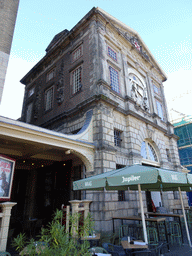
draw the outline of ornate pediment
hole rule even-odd
[[[97,7],[96,10],[102,14],[102,17],[105,17],[108,23],[111,23],[113,28],[115,28],[118,32],[118,34],[122,36],[128,41],[132,44],[133,49],[136,49],[141,56],[147,61],[150,61],[156,68],[160,74],[160,75],[164,77],[163,79],[165,80],[167,79],[166,75],[150,51],[147,46],[142,39],[138,33],[133,29],[117,19],[100,8]]]

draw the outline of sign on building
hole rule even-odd
[[[9,201],[11,196],[11,192],[13,179],[13,175],[15,166],[15,161],[12,159],[8,157],[0,155],[0,201]]]

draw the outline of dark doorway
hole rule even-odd
[[[35,222],[39,225],[39,229],[43,225],[45,225],[51,221],[54,213],[56,209],[61,209],[61,204],[68,205],[70,198],[71,182],[72,162],[70,159],[69,161],[57,162],[40,168],[28,170],[15,169],[12,192],[11,201],[17,202],[17,205],[13,207],[12,212],[11,220],[11,224],[12,228],[16,229],[17,233],[23,231],[28,228],[27,225],[30,219],[35,219],[39,221]]]
[[[71,177],[72,161],[67,161],[63,162],[57,162],[47,167],[38,170],[37,187],[37,195],[36,204],[37,208],[36,211],[38,215],[38,218],[44,219],[47,224],[50,220],[51,221],[53,213],[58,209],[60,210],[62,204],[66,205],[69,204],[70,196]]]
[[[11,202],[15,202],[17,203],[12,209],[11,214],[10,225],[10,229],[12,229],[13,235],[14,236],[18,234],[20,232],[22,232],[23,228],[24,217],[26,201],[28,200],[26,192],[27,188],[27,182],[29,175],[29,170],[17,169],[14,173],[13,183],[11,197]]]

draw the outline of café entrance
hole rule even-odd
[[[33,227],[33,234],[39,231],[41,227],[47,225],[51,221],[53,213],[58,209],[61,210],[61,204],[68,205],[70,200],[74,198],[73,192],[71,188],[73,181],[81,178],[81,165],[75,166],[72,165],[72,160],[68,160],[66,161],[62,161],[50,163],[46,166],[30,170],[22,169],[16,169],[13,183],[13,187],[12,192],[11,201],[17,202],[17,205],[13,208],[12,213],[10,227],[13,228],[15,233],[24,232],[30,233]],[[81,193],[79,193],[79,199],[81,199]]]

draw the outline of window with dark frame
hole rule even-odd
[[[47,111],[51,109],[52,109],[53,103],[53,85],[52,87],[45,91],[45,111]]]
[[[55,72],[55,70],[51,70],[53,71],[50,71],[47,75],[46,81],[48,82],[49,81],[54,78]]]
[[[170,153],[169,149],[166,149],[167,158],[170,163],[171,161]]]
[[[72,78],[73,94],[74,94],[78,92],[82,89],[82,67],[80,66],[73,71],[72,72]]]
[[[32,102],[27,105],[26,114],[26,123],[30,123],[32,115],[33,102],[32,104]]]
[[[110,74],[110,78],[111,86],[112,90],[118,93],[120,93],[119,84],[119,75],[118,71],[114,69],[114,68],[110,66],[109,68]]]
[[[178,200],[179,198],[179,191],[173,191],[174,199]]]
[[[108,55],[113,59],[116,61],[117,61],[117,54],[113,49],[108,46]]]
[[[28,93],[28,97],[32,96],[33,95],[35,91],[35,87],[33,85],[33,87],[29,89]]]
[[[118,190],[118,201],[125,201],[125,191],[123,190]],[[116,164],[116,169],[120,169],[126,166],[124,165],[122,165]]]
[[[72,62],[73,62],[80,58],[83,54],[83,47],[81,44],[79,47],[75,49],[72,53]]]
[[[114,129],[114,145],[120,147],[121,147],[121,146],[122,138],[121,140],[122,135],[121,134],[122,132],[116,129]]]

